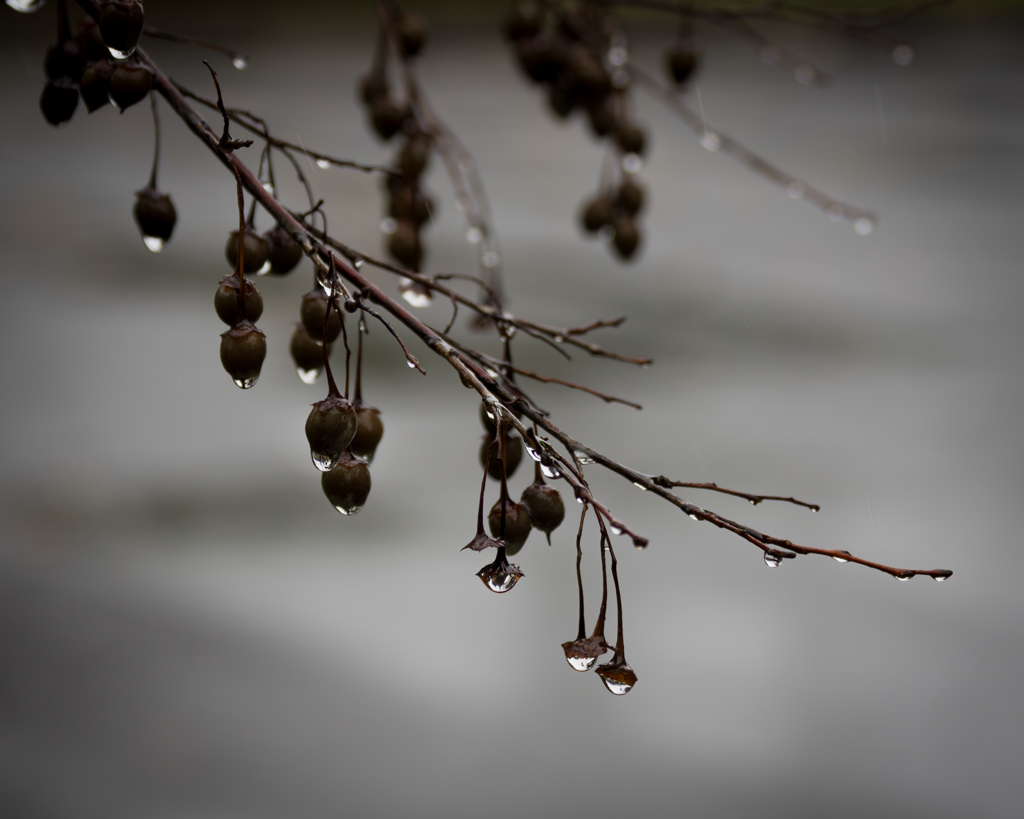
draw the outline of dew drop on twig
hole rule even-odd
[[[782,559],[778,556],[769,552],[764,552],[764,563],[770,568],[777,568],[781,565]]]
[[[240,71],[246,69],[248,65],[248,59],[246,55],[240,54],[235,54],[232,60],[232,63],[235,68]]]
[[[325,159],[321,158],[316,160],[316,165],[321,169],[328,169],[331,163]]]

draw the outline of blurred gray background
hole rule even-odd
[[[412,373],[379,327],[370,334],[365,392],[387,425],[365,510],[345,519],[325,502],[303,438],[303,418],[325,389],[299,383],[286,344],[312,269],[261,284],[270,349],[259,386],[242,393],[221,370],[212,297],[235,216],[233,180],[165,108],[162,184],[180,213],[174,239],[159,257],[142,247],[130,213],[150,170],[152,125],[147,108],[78,112],[67,128],[51,129],[37,110],[52,9],[27,18],[2,8],[0,159],[0,492],[0,814],[6,817],[171,818],[573,816],[944,817],[1017,815],[1024,726],[1020,506],[1023,491],[1021,405],[1024,31],[1013,21],[947,15],[911,30],[918,58],[901,69],[881,49],[790,33],[785,41],[835,76],[830,88],[802,87],[737,41],[708,31],[706,65],[697,80],[708,121],[809,182],[881,216],[877,231],[865,239],[701,145],[681,124],[644,99],[638,115],[653,131],[643,254],[626,268],[576,232],[576,207],[596,187],[602,154],[581,123],[556,125],[495,34],[501,3],[438,23],[421,68],[432,102],[475,154],[490,190],[514,313],[568,326],[625,313],[630,321],[600,342],[657,361],[649,370],[579,358],[567,366],[524,338],[520,361],[642,402],[643,414],[555,388],[535,387],[536,399],[580,439],[643,471],[820,502],[821,513],[691,493],[686,497],[779,536],[914,569],[953,568],[952,580],[900,582],[856,566],[808,557],[768,571],[756,550],[592,468],[594,486],[615,512],[652,540],[644,554],[618,543],[629,659],[641,681],[624,699],[566,666],[558,644],[576,636],[573,520],[547,545],[535,534],[518,558],[526,576],[511,595],[489,595],[473,575],[484,560],[458,550],[472,536],[479,476],[477,404],[442,363],[415,348],[429,375]],[[236,21],[236,6],[164,19],[154,2],[150,22],[236,45],[253,57],[244,73],[215,56],[228,104],[257,110],[280,136],[360,161],[386,161],[391,152],[371,139],[352,93],[374,37],[367,16],[307,3]],[[379,253],[380,180],[351,171],[309,169],[335,233],[357,248]],[[473,270],[473,253],[437,163],[427,179],[442,212],[429,236],[428,271]],[[148,49],[173,77],[210,94],[200,50],[154,41]],[[634,49],[641,64],[656,68],[665,35],[641,22]],[[601,590],[593,532],[583,563],[591,625]],[[285,201],[302,201],[277,163]],[[438,304],[424,314],[443,326],[449,310]]]

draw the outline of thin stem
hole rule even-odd
[[[761,495],[751,494],[719,487],[714,481],[709,483],[672,481],[664,476],[651,477],[654,484],[667,489],[675,487],[698,488],[739,497],[749,501],[753,505],[758,505],[764,501],[775,501],[786,502],[807,508],[814,512],[820,511],[820,505],[804,502],[789,496]]]
[[[161,39],[177,43],[194,45],[217,52],[230,58],[237,68],[244,68],[248,62],[248,56],[243,53],[215,43],[200,38],[169,33],[151,26],[145,26],[142,33],[155,39]]]
[[[584,504],[581,514],[579,526],[576,541],[577,558],[576,559],[576,571],[578,583],[579,597],[579,613],[578,632],[576,640],[579,641],[586,639],[585,611],[584,610],[584,592],[581,569],[582,553],[581,541],[583,532],[585,518],[588,510],[588,506]]]
[[[161,132],[160,121],[158,111],[158,96],[150,93],[152,114],[154,122],[155,136],[154,157],[148,187],[153,190],[157,190],[157,178],[161,146]]]

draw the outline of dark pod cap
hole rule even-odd
[[[74,83],[67,77],[63,77],[56,80],[51,80],[45,87],[40,99],[40,107],[45,118],[52,126],[59,126],[65,124],[73,115],[78,102],[78,90]]]
[[[221,335],[220,357],[224,368],[236,385],[243,389],[251,388],[258,380],[267,349],[265,335],[250,321],[242,319],[229,330]]]
[[[245,274],[258,274],[266,272],[270,269],[268,265],[269,251],[267,241],[252,228],[246,228],[243,237],[244,257],[243,261]],[[238,256],[239,231],[235,230],[230,233],[225,249],[225,255],[229,264],[233,269],[237,268]]]
[[[665,63],[666,71],[671,81],[677,85],[682,85],[689,79],[699,65],[700,54],[694,43],[689,40],[682,40],[669,47],[665,53]]]
[[[505,520],[503,541],[506,549],[506,554],[510,556],[519,552],[529,536],[532,526],[530,514],[526,507],[509,499],[505,503]],[[491,509],[488,516],[488,524],[492,537],[501,538],[501,501],[499,500]]]
[[[153,73],[149,68],[137,62],[115,64],[110,77],[109,86],[110,99],[121,112],[145,99],[152,87],[153,79]]]
[[[238,277],[234,275],[225,276],[219,284],[214,300],[215,310],[219,318],[226,324],[233,327],[242,317],[239,312],[238,301]],[[244,285],[244,301],[245,318],[252,322],[258,321],[263,311],[263,301],[261,295],[253,282],[247,278]]]
[[[354,456],[350,451],[345,450],[335,467],[321,476],[322,489],[329,502],[343,515],[355,515],[365,504],[371,488],[371,480],[366,461]]]
[[[279,225],[271,230],[266,232],[263,237],[267,245],[271,272],[280,275],[288,274],[296,267],[303,255],[302,247],[298,244],[284,228]]]
[[[310,337],[315,340],[333,342],[341,334],[341,318],[337,310],[331,309],[329,321],[327,316],[328,308],[328,299],[322,288],[315,287],[302,297],[300,308],[300,316],[303,326]]]
[[[312,462],[321,472],[328,472],[336,466],[343,452],[350,444],[355,434],[357,426],[357,418],[352,404],[345,397],[330,396],[313,405],[305,425],[305,432],[310,448]]]
[[[380,411],[376,408],[357,402],[354,406],[357,418],[357,429],[350,446],[352,453],[371,462],[382,438],[384,429],[380,416]]]
[[[133,54],[144,25],[144,12],[142,3],[135,0],[108,0],[101,6],[98,18],[100,34],[112,56],[118,59],[126,59]]]
[[[154,252],[160,252],[172,235],[177,219],[176,211],[169,195],[161,193],[152,188],[148,187],[137,192],[133,214],[147,248]]]

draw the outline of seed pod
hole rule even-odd
[[[244,389],[252,388],[258,380],[266,353],[266,336],[250,321],[242,319],[221,336],[220,358],[223,366],[238,387]]]
[[[147,248],[154,252],[160,252],[171,236],[176,223],[176,211],[169,195],[160,193],[152,188],[148,187],[135,193],[137,198],[133,210],[133,214]]]
[[[616,130],[615,135],[616,143],[621,151],[625,154],[633,154],[642,155],[645,150],[647,137],[646,132],[642,127],[632,123],[622,123]]]
[[[149,68],[137,62],[115,64],[110,77],[109,86],[109,94],[112,101],[121,112],[146,98],[152,88],[153,74]]]
[[[503,541],[506,549],[506,555],[511,556],[519,552],[527,540],[532,528],[530,514],[526,507],[507,498],[505,505],[505,521]],[[491,535],[496,538],[501,537],[501,517],[502,505],[500,499],[491,509],[488,516],[488,522]]]
[[[567,58],[566,46],[560,38],[542,36],[516,41],[516,56],[520,66],[530,79],[538,83],[555,83],[564,66]]]
[[[490,416],[488,405],[485,401],[481,401],[479,413],[481,423],[492,441],[496,433],[496,425],[494,419]],[[513,412],[516,419],[521,418],[521,413],[517,411]]]
[[[355,434],[357,426],[356,414],[351,403],[345,398],[331,395],[314,405],[305,423],[305,433],[309,444],[313,463],[321,472],[328,472],[336,466],[343,452],[350,444]]]
[[[89,113],[91,113],[109,103],[110,78],[114,67],[107,59],[103,58],[87,65],[83,73],[79,86],[80,93]]]
[[[79,43],[72,39],[67,39],[48,48],[44,66],[48,79],[55,80],[66,76],[76,83],[80,81],[85,65],[85,55]]]
[[[564,505],[559,493],[554,487],[545,484],[533,483],[525,488],[520,499],[521,504],[528,510],[533,526],[547,535],[550,546],[550,533],[560,525],[564,519],[565,513]]]
[[[670,80],[678,86],[684,84],[697,68],[699,64],[700,53],[692,40],[681,40],[670,46],[665,53],[665,67]]]
[[[97,24],[90,18],[86,17],[78,21],[75,39],[87,61],[96,61],[109,57],[109,52],[104,43]]]
[[[558,82],[552,85],[548,94],[548,107],[560,119],[567,119],[574,110],[582,103],[577,91],[577,87],[569,82],[563,82],[560,77]]]
[[[78,90],[71,80],[65,76],[56,80],[51,80],[45,87],[40,99],[40,107],[45,118],[52,126],[59,126],[64,124],[72,118],[78,101]]]
[[[385,97],[374,100],[370,107],[371,124],[376,133],[387,142],[401,127],[410,114],[408,107],[400,106]]]
[[[98,20],[100,33],[112,56],[118,59],[125,59],[133,53],[144,25],[144,13],[142,3],[135,0],[108,0],[100,9]]]
[[[300,307],[300,317],[304,328],[311,339],[332,342],[341,334],[341,318],[337,310],[331,309],[329,321],[327,317],[328,309],[328,298],[320,287],[316,287],[303,295]]]
[[[398,221],[395,231],[390,236],[388,242],[388,249],[393,258],[401,265],[410,270],[418,271],[422,262],[423,250],[416,225],[410,221]]]
[[[215,295],[214,304],[217,315],[227,326],[233,326],[243,317],[239,314],[238,303],[238,277],[234,275],[228,275],[221,280]],[[263,303],[261,295],[255,285],[250,279],[246,278],[243,297],[245,314],[245,318],[252,322],[258,321],[263,311]]]
[[[354,407],[357,418],[357,427],[355,435],[349,447],[353,454],[363,458],[368,462],[372,462],[376,450],[382,438],[384,430],[378,409],[356,401]]]
[[[505,448],[506,464],[506,477],[510,477],[514,474],[522,460],[523,450],[522,439],[517,436],[507,435]],[[487,467],[489,476],[495,480],[501,480],[501,464],[496,452],[490,459]],[[486,461],[490,444],[494,440],[493,436],[484,436],[480,451],[480,462],[482,467]]]
[[[304,383],[311,384],[317,380],[324,366],[324,347],[318,342],[311,338],[300,322],[296,324],[289,347],[292,358],[300,377]],[[327,355],[330,355],[330,345],[327,345]]]
[[[271,272],[280,275],[287,274],[296,267],[303,255],[302,248],[282,226],[278,225],[262,235],[267,245]],[[246,255],[248,255],[248,247],[246,247]]]
[[[592,104],[587,106],[586,110],[588,121],[590,125],[592,133],[600,139],[617,130],[618,126],[618,119],[605,102]]]
[[[409,57],[415,57],[421,52],[428,38],[429,30],[426,20],[419,14],[411,12],[402,12],[396,22],[400,46],[405,55]]]
[[[635,216],[643,207],[645,196],[644,188],[629,178],[625,178],[621,183],[616,191],[614,203],[616,209],[629,216]]]
[[[400,222],[405,221],[411,221],[416,227],[420,227],[430,219],[436,208],[434,201],[405,183],[395,187],[390,196],[388,215]]]
[[[269,250],[267,240],[253,229],[247,227],[244,232],[243,240],[244,254],[243,264],[245,274],[260,274],[269,270],[268,262]],[[230,233],[225,249],[226,260],[233,269],[237,269],[238,255],[239,231],[235,230]]]
[[[350,451],[346,450],[341,456],[336,466],[328,472],[324,472],[321,477],[322,490],[329,501],[343,515],[354,515],[362,508],[368,497],[371,487],[370,474],[365,461],[353,455]]]
[[[420,132],[410,136],[403,145],[397,157],[396,166],[406,178],[411,181],[418,179],[425,169],[429,160],[431,146],[430,139],[426,134]]]
[[[365,105],[372,106],[378,99],[386,99],[388,95],[388,87],[386,79],[382,74],[374,72],[362,77],[359,82],[359,96]]]
[[[596,233],[603,227],[610,224],[613,218],[613,200],[608,194],[599,194],[584,202],[584,207],[580,215],[581,223],[585,231],[589,233]]]
[[[523,0],[523,2],[516,3],[507,15],[503,23],[502,30],[506,39],[514,42],[534,37],[540,31],[543,21],[541,9],[537,3],[532,0]]]
[[[624,261],[631,259],[635,253],[640,241],[640,232],[633,218],[626,216],[616,219],[613,226],[615,231],[613,241],[613,246],[619,257]]]
[[[593,105],[605,100],[611,90],[611,83],[609,75],[600,62],[587,48],[580,46],[572,50],[568,70],[571,74],[573,87],[582,104]]]

